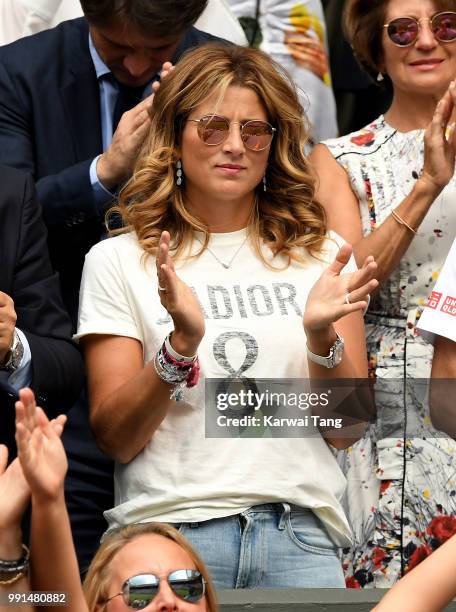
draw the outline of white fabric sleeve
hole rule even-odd
[[[430,342],[434,342],[436,334],[446,337],[456,342],[456,239],[453,243],[435,286],[428,299],[427,304],[420,319],[417,326],[420,333],[424,338]]]
[[[247,46],[248,43],[243,30],[238,20],[228,5],[224,0],[209,0],[206,8],[196,23],[195,27],[211,34],[225,39],[238,45]]]
[[[4,45],[14,41],[22,37],[23,33],[23,25],[27,15],[27,8],[21,0],[0,0],[0,45]]]
[[[90,334],[102,334],[123,336],[135,338],[143,342],[140,326],[137,322],[128,299],[128,289],[125,281],[123,269],[116,251],[104,244],[109,239],[94,246],[86,256],[82,277],[80,293],[78,329],[74,339],[78,340],[83,336]]]

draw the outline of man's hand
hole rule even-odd
[[[0,292],[0,365],[4,365],[8,353],[12,345],[14,332],[17,316],[14,307],[14,303],[11,297],[5,293]]]
[[[106,152],[102,154],[98,160],[96,170],[99,181],[109,190],[124,182],[130,177],[139,152],[149,130],[151,122],[151,115],[154,96],[160,86],[160,82],[156,81],[152,86],[153,93],[130,110],[122,115],[117,128],[113,135],[112,141]],[[160,75],[161,79],[165,78],[174,68],[170,62],[165,62]]]

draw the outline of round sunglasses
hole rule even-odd
[[[143,609],[148,606],[158,593],[160,588],[160,580],[165,579],[176,596],[189,603],[197,603],[205,594],[205,580],[199,571],[190,569],[181,569],[172,572],[166,576],[160,576],[153,574],[142,574],[131,577],[125,581],[122,587],[122,591],[112,596],[105,600],[106,603],[118,596],[122,596],[125,604],[129,607],[136,610]]]
[[[267,122],[259,120],[251,120],[244,122],[231,121],[226,117],[215,115],[206,115],[199,119],[187,119],[191,122],[197,123],[197,132],[200,139],[208,146],[215,146],[220,144],[225,141],[229,134],[231,124],[236,124],[240,126],[241,138],[246,148],[255,151],[261,151],[269,147],[272,141],[276,129]]]
[[[456,40],[456,12],[441,12],[428,19],[424,19],[418,20],[412,17],[402,17],[394,19],[382,27],[387,28],[387,33],[391,41],[396,45],[402,47],[406,47],[414,44],[418,37],[421,26],[421,21],[429,21],[431,29],[434,36],[439,42],[446,43],[452,42]]]

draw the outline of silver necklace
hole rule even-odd
[[[228,269],[230,268],[234,260],[242,248],[245,244],[247,240],[248,236],[246,236],[242,243],[240,245],[236,250],[231,258],[228,263],[223,262],[208,245],[206,248],[208,251],[214,258],[223,268]],[[203,243],[200,239],[196,237],[196,238],[201,245],[203,245]]]

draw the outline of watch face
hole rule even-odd
[[[18,368],[21,363],[24,353],[24,349],[21,341],[16,331],[15,333],[13,344],[11,351],[10,363],[8,364],[8,368],[10,371],[14,371]]]

